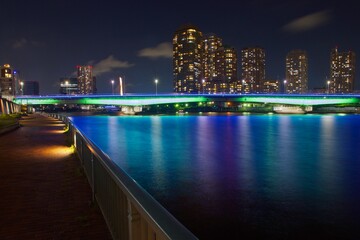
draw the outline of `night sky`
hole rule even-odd
[[[111,93],[110,81],[121,76],[125,77],[126,93],[155,93],[154,78],[159,78],[158,93],[172,93],[172,38],[175,31],[183,24],[191,23],[196,26],[204,33],[214,33],[223,39],[223,43],[235,47],[240,57],[241,48],[256,46],[264,47],[266,55],[266,78],[283,80],[285,75],[285,55],[292,49],[302,49],[308,51],[309,63],[309,88],[323,87],[329,74],[330,49],[338,45],[340,51],[352,50],[360,57],[360,11],[355,5],[356,1],[321,1],[312,0],[290,1],[281,0],[223,1],[118,1],[36,0],[28,1],[13,0],[0,3],[0,24],[1,28],[0,43],[0,65],[8,63],[15,69],[20,70],[22,79],[26,81],[40,81],[40,94],[56,94],[59,90],[59,78],[74,76],[77,65],[93,64],[97,79],[98,93]],[[360,67],[357,63],[357,77],[355,88],[360,90]]]

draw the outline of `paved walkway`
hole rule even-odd
[[[62,133],[64,126],[60,121],[37,114],[32,114],[20,121],[22,127],[12,132],[0,136],[0,239],[62,239],[112,239],[99,209],[91,201],[91,190],[78,160],[73,153],[67,142],[66,135]]]

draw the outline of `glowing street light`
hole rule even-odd
[[[328,94],[330,94],[330,81],[327,81],[327,84]]]
[[[65,85],[66,95],[69,95],[69,81],[65,81]]]
[[[243,78],[242,83],[242,92],[245,93],[245,89],[244,88],[245,84],[245,80]]]
[[[114,80],[111,80],[112,88],[112,95],[114,95]]]
[[[284,80],[284,93],[287,93],[286,86],[287,80]]]
[[[203,93],[204,95],[204,91],[205,85],[204,86],[205,83],[205,79],[202,79],[202,83]]]
[[[158,79],[155,79],[156,91],[156,96],[157,94],[157,89]]]
[[[21,90],[21,95],[23,95],[23,88],[24,82],[22,80],[20,83],[21,87],[20,92]]]

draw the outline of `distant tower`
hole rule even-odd
[[[92,94],[96,93],[96,80],[94,76],[93,78],[92,67],[93,66],[77,66],[77,70],[78,88],[79,94]]]
[[[9,64],[5,64],[4,66],[0,67],[0,95],[3,97],[9,97],[15,95],[16,89],[15,90],[15,85],[13,73],[13,70]]]
[[[179,28],[175,33],[173,39],[173,60],[174,92],[185,93],[199,93],[202,89],[201,90],[202,78],[203,75],[202,70],[202,32],[196,27],[191,25],[187,25]]]
[[[242,93],[258,93],[262,92],[265,79],[265,52],[263,48],[256,47],[254,48],[246,48],[242,49],[241,55],[241,59],[242,73],[240,81],[238,85],[244,86],[243,87]]]
[[[288,53],[286,57],[286,72],[285,74],[287,83],[286,84],[286,93],[298,93],[303,94],[308,92],[308,59],[306,51],[300,50],[293,50]]]
[[[338,47],[332,49],[331,53],[330,66],[330,74],[331,78],[329,87],[330,93],[351,93],[354,91],[355,75],[355,53],[351,51],[345,52],[338,52]]]

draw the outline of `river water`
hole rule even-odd
[[[72,116],[73,123],[82,131],[155,198],[191,231],[201,239],[360,239],[360,115],[214,115],[201,116]]]

